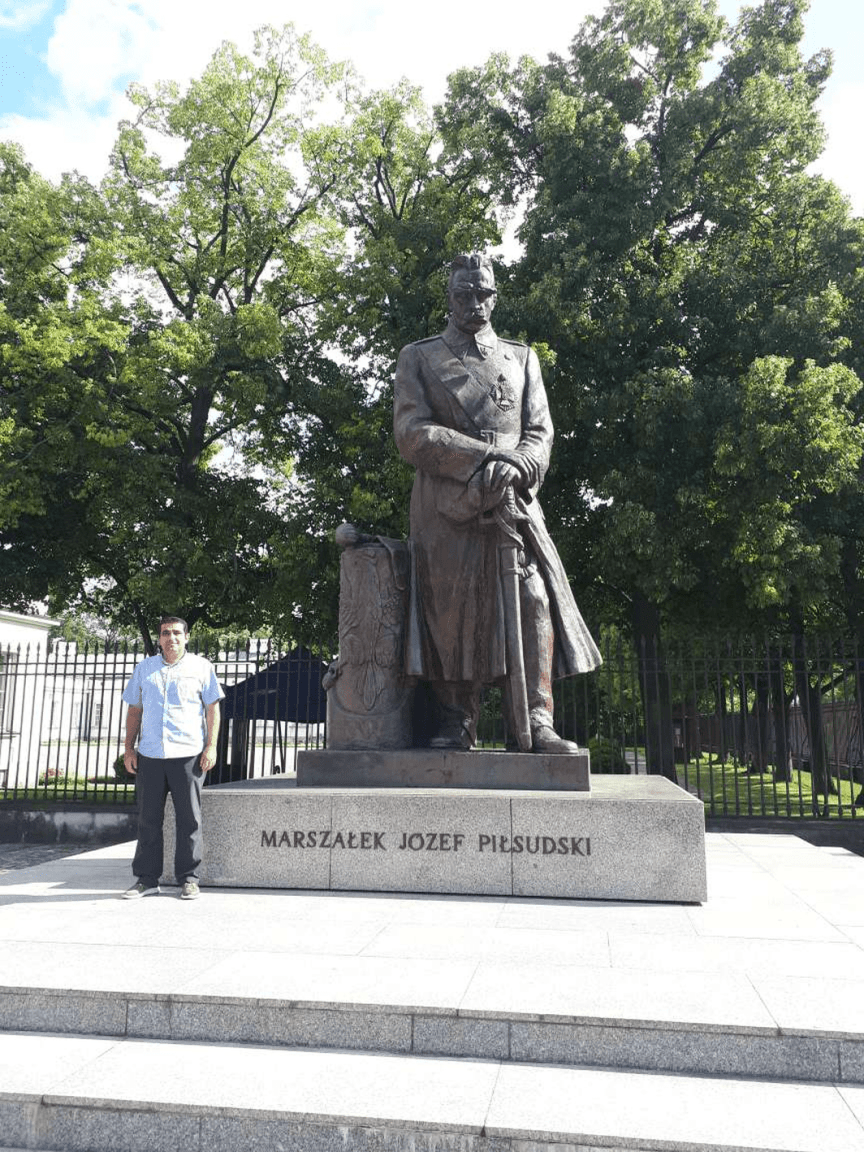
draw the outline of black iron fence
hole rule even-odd
[[[593,772],[663,773],[703,799],[711,816],[864,818],[864,759],[860,701],[864,700],[864,667],[855,645],[837,637],[676,642],[648,657],[635,651],[627,637],[610,630],[600,640],[605,662],[595,673],[556,684],[556,722],[562,734],[590,747]],[[0,801],[51,800],[134,802],[134,782],[126,779],[122,765],[126,710],[121,693],[143,651],[135,647],[82,649],[57,641],[49,650],[0,650]],[[326,747],[326,701],[321,682],[328,658],[299,645],[285,651],[267,641],[257,641],[241,651],[208,653],[225,691],[217,766],[210,775],[211,783],[294,772],[298,749]],[[498,689],[490,689],[484,700],[479,737],[485,747],[505,746]]]

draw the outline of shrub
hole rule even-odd
[[[41,772],[37,781],[37,787],[55,787],[59,789],[65,789],[85,786],[87,782],[86,777],[79,777],[74,773],[68,774],[61,769],[46,769]]]
[[[135,782],[135,776],[126,770],[123,753],[116,758],[113,766],[114,776],[119,783],[127,784]]]
[[[622,748],[617,742],[609,738],[597,737],[588,740],[588,748],[590,755],[590,768],[592,773],[607,774],[630,774],[631,768],[627,762]]]

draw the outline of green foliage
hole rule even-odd
[[[607,774],[630,774],[631,769],[626,759],[622,748],[616,741],[605,737],[594,737],[588,741],[588,750],[590,754],[590,767],[592,773]]]
[[[269,618],[291,618],[295,605],[272,597],[274,559],[290,549],[284,513],[291,492],[277,466],[297,448],[297,426],[304,412],[293,396],[332,364],[307,324],[312,302],[327,293],[343,230],[324,202],[347,163],[347,136],[314,112],[346,78],[306,38],[262,29],[249,59],[227,44],[185,93],[172,84],[130,91],[139,117],[122,126],[101,194],[79,181],[55,189],[31,174],[16,153],[7,154],[4,235],[0,284],[16,286],[0,304],[0,366],[3,382],[0,434],[8,448],[0,474],[3,541],[15,558],[0,580],[0,599],[17,604],[49,595],[53,607],[85,605],[89,611],[137,628],[147,643],[161,611],[173,610],[193,624],[255,628]],[[34,274],[23,283],[15,269],[30,266]],[[46,234],[33,240],[33,218]]]
[[[738,629],[815,613],[837,586],[840,539],[839,504],[856,484],[860,451],[856,344],[849,299],[860,263],[861,231],[835,187],[805,171],[825,143],[815,104],[831,68],[824,52],[806,61],[799,51],[804,0],[761,3],[729,28],[711,0],[612,0],[601,17],[586,19],[567,57],[511,66],[499,57],[454,77],[444,111],[450,143],[479,158],[511,199],[528,196],[521,234],[526,254],[513,268],[500,308],[509,328],[550,344],[557,356],[545,375],[558,436],[552,470],[543,491],[548,521],[570,570],[599,583],[609,620],[640,602],[638,628],[661,615]]]
[[[409,83],[370,93],[293,28],[260,30],[250,56],[226,43],[190,85],[132,86],[135,117],[120,127],[108,177],[99,190],[73,175],[55,186],[36,175],[13,145],[0,148],[0,602],[17,608],[37,599],[149,639],[161,611],[176,611],[213,644],[223,636],[308,637],[325,650],[336,628],[338,559],[331,532],[343,519],[383,535],[405,536],[411,474],[394,449],[391,426],[393,364],[402,345],[442,329],[447,262],[455,253],[494,245],[518,205],[524,256],[499,269],[498,331],[533,343],[542,362],[558,438],[542,498],[549,526],[583,603],[615,627],[627,620],[656,647],[660,625],[749,628],[847,621],[864,637],[864,485],[862,479],[864,229],[835,187],[807,170],[825,143],[816,104],[831,68],[828,54],[800,55],[804,0],[763,0],[729,27],[712,0],[614,0],[577,30],[569,54],[540,63],[497,56],[453,75],[445,102],[431,113]]]
[[[126,769],[124,756],[121,754],[115,760],[113,766],[114,779],[123,785],[135,783],[135,775],[131,773]]]

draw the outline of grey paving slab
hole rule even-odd
[[[587,930],[583,932],[514,928],[437,925],[397,924],[383,927],[363,950],[364,955],[416,958],[483,958],[506,962],[524,963],[528,961],[599,966],[609,963],[609,933],[599,930]]]
[[[242,968],[232,959],[224,960],[184,985],[178,985],[176,991],[193,993],[198,996],[231,996],[240,999],[263,999],[285,1003],[324,1006],[331,1004],[367,1005],[382,1008],[397,1006],[404,1011],[419,1007],[429,1010],[442,1009],[450,1012],[462,1000],[477,966],[476,960],[418,961],[384,957],[297,956],[287,968],[272,954],[246,952]]]
[[[87,850],[80,845],[32,844],[12,844],[0,843],[0,875],[19,869],[33,866],[58,859],[63,859]]]
[[[0,1033],[0,1096],[31,1100],[37,1100],[63,1080],[76,1069],[90,1064],[115,1046],[116,1040],[102,1038],[38,1035],[23,1033]]]
[[[281,1006],[260,1006],[190,1001],[171,1003],[166,1031],[150,1031],[151,1038],[212,1041],[215,1037],[221,1043],[247,1043],[326,1048],[354,1049],[372,1052],[412,1052],[412,1015],[402,1012],[397,1013],[300,1009]],[[460,1054],[450,1049],[447,1054]],[[131,1020],[130,1031],[136,1023]],[[138,1031],[135,1035],[149,1035]]]
[[[777,902],[795,904],[800,901],[800,896],[788,888],[775,876],[762,870],[754,870],[751,863],[745,859],[732,865],[712,861],[709,894],[711,900],[730,897],[747,904]],[[746,869],[748,873],[746,888],[742,888],[742,869]]]
[[[69,945],[21,942],[8,942],[3,949],[3,963],[0,980],[6,989],[27,987],[146,993],[167,993],[181,989],[224,960],[230,953],[215,949],[209,951],[155,946],[148,948],[142,958],[141,948],[131,945],[94,947],[76,944]]]
[[[759,899],[735,901],[733,887],[701,908],[616,902],[312,891],[209,889],[194,904],[176,900],[176,892],[134,903],[116,899],[128,882],[132,845],[101,849],[90,862],[79,856],[0,877],[0,938],[5,964],[0,987],[21,979],[0,1001],[0,1025],[65,1029],[86,1020],[113,1036],[125,1003],[133,1034],[204,1039],[221,1013],[237,1041],[332,1045],[355,1043],[362,1011],[368,1012],[370,1045],[405,1050],[407,1014],[414,1009],[415,1049],[503,1060],[503,1021],[534,1016],[583,1021],[583,1029],[608,1021],[596,1052],[614,1049],[613,1029],[632,1018],[644,1033],[653,1022],[662,1033],[680,1024],[683,1047],[696,1048],[704,1035],[725,1035],[719,1056],[703,1044],[704,1068],[734,1071],[735,1035],[755,1035],[753,1067],[826,1068],[836,1053],[842,1079],[864,1081],[859,1013],[861,970],[864,941],[854,927],[839,928],[806,901],[831,898],[830,888],[776,897],[786,860],[819,862],[824,852],[802,842],[771,855],[770,842],[757,845],[759,861],[719,834],[708,834],[709,884],[714,869],[739,874],[741,893],[751,895],[754,877],[762,890]],[[780,1026],[815,1043],[765,1049],[761,1039]],[[535,1029],[529,1044],[545,1052],[553,1034]],[[571,1060],[573,1039],[554,1034],[564,1060]],[[63,1009],[51,992],[74,988]],[[822,994],[796,984],[799,979],[814,979]],[[762,994],[761,979],[776,989],[774,1001]],[[98,994],[114,990],[120,1000],[100,1002]],[[350,1028],[338,1008],[356,1010]],[[25,1005],[18,996],[33,988]]]
[[[864,948],[864,926],[860,927],[847,925],[842,925],[842,931],[845,936],[854,943],[856,943],[859,947]]]
[[[864,1040],[859,1039],[853,1042],[840,1041],[838,1045],[840,1069],[840,1081],[846,1083],[864,1084]]]
[[[177,1112],[155,1112],[147,1108],[137,1110],[132,1108],[111,1110],[97,1108],[52,1106],[40,1108],[38,1122],[38,1137],[65,1152],[189,1152],[200,1147],[200,1121],[197,1115],[184,1115]]]
[[[864,1089],[571,1068],[500,1064],[494,1060],[464,1060],[224,1045],[217,1048],[194,1044],[129,1041],[110,1043],[41,1037],[39,1066],[32,1069],[26,1095],[0,1092],[0,1111],[42,1097],[40,1131],[50,1134],[49,1146],[71,1149],[146,1149],[179,1148],[171,1133],[180,1131],[187,1150],[256,1148],[260,1151],[334,1149],[329,1132],[341,1129],[345,1148],[469,1152],[497,1152],[495,1141],[509,1140],[511,1149],[578,1152],[601,1147],[674,1150],[796,1152],[864,1152]],[[21,1067],[30,1037],[8,1035],[2,1038],[7,1061]],[[482,1133],[491,1145],[463,1142]],[[33,1146],[34,1127],[27,1124],[25,1145]],[[462,1138],[462,1144],[437,1138],[438,1133]],[[390,1133],[382,1144],[375,1129]],[[422,1138],[435,1132],[438,1144]]]
[[[284,893],[296,902],[296,907],[292,905],[291,915],[295,920],[316,923],[335,921],[348,923],[358,920],[377,920],[383,924],[400,923],[414,925],[494,925],[499,921],[508,905],[509,898],[427,894],[390,893],[323,892],[312,894]],[[244,901],[251,894],[243,893]],[[268,899],[276,893],[268,893]],[[214,893],[206,892],[208,898]]]
[[[703,936],[740,937],[802,941],[842,942],[848,937],[825,916],[810,908],[802,901],[779,905],[771,904],[765,905],[740,902],[731,897],[710,901],[704,906],[685,909],[696,933]]]
[[[678,934],[697,933],[688,915],[690,908],[682,905],[668,905],[616,902],[572,901],[525,899],[510,901],[502,911],[498,923],[501,928],[520,928],[534,930],[575,931],[609,931],[626,927],[629,931],[659,934],[673,932]]]
[[[864,1130],[837,1091],[831,1087],[758,1083],[739,1080],[700,1079],[697,1085],[674,1076],[505,1065],[501,1070],[486,1123],[490,1135],[506,1133],[529,1139],[591,1140],[603,1137],[612,1147],[628,1146],[627,1141],[669,1149],[770,1149],[779,1152],[860,1152],[864,1147]]]
[[[798,941],[791,948],[789,940],[681,935],[654,936],[647,942],[644,934],[627,932],[609,932],[611,967],[644,971],[679,972],[690,971],[742,973],[751,977],[772,979],[778,976],[819,976],[835,974],[854,980],[864,979],[864,949],[848,940],[844,942]]]
[[[837,1082],[843,1078],[855,1083],[856,1068],[850,1065],[844,1078],[839,1041],[829,1039],[745,1035],[729,1032],[671,1029],[557,1024],[515,1021],[510,1024],[510,1056],[511,1060],[548,1064],[592,1065],[597,1067],[651,1070],[700,1075],[727,1075],[789,1080]]]
[[[821,978],[805,977],[792,977],[762,978],[754,980],[754,987],[781,1029],[788,1032],[829,1034],[839,1036],[864,1036],[864,981],[835,979],[827,975]]]
[[[126,1040],[116,1045],[70,1075],[47,1095],[47,1103],[84,1105],[146,1102],[153,1110],[177,1108],[223,1114],[260,1112],[325,1121],[339,1115],[341,1122],[360,1121],[480,1133],[499,1070],[496,1063],[424,1058],[409,1059],[390,1055],[265,1048],[227,1045],[219,1047]]]
[[[800,894],[860,889],[864,881],[864,858],[853,856],[840,858],[819,852],[819,864],[802,863],[783,868],[776,873],[779,880],[792,891]]]
[[[861,1125],[864,1126],[864,1088],[858,1087],[844,1087],[840,1088],[839,1092],[841,1097],[846,1103]]]
[[[803,899],[813,910],[842,929],[849,927],[864,927],[864,899],[861,894],[864,890],[864,882],[857,891],[805,893]]]
[[[58,988],[54,993],[27,989],[14,992],[0,991],[0,1029],[9,1030],[73,1033],[115,1036],[124,1035],[127,1023],[127,1007],[125,997],[106,995],[82,995]]]
[[[486,1136],[436,1130],[408,1132],[403,1128],[364,1124],[360,1125],[306,1124],[283,1120],[236,1119],[232,1117],[205,1118],[201,1125],[201,1148],[207,1152],[346,1152],[349,1148],[353,1152],[542,1152],[538,1147],[518,1149],[508,1138],[491,1139]],[[600,1152],[584,1147],[580,1149],[559,1149],[558,1152]]]
[[[510,1058],[510,1024],[505,1020],[485,1020],[422,1016],[414,1019],[412,1051],[421,1054],[459,1056],[484,1059],[506,1060]]]
[[[460,1014],[499,1013],[514,1017],[593,1023],[631,1021],[662,1026],[673,1023],[680,1029],[711,1026],[757,1032],[775,1033],[776,1023],[747,979],[739,976],[680,973],[629,973],[625,980],[616,970],[581,968],[562,978],[561,970],[553,966],[529,965],[497,965],[482,961],[461,1004]]]

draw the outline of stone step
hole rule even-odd
[[[632,1072],[443,1058],[245,1045],[207,1045],[160,1041],[8,1033],[0,1035],[0,1148],[110,1152],[372,1152],[592,1152],[612,1148],[649,1152],[864,1152],[864,1088]]]
[[[144,993],[46,988],[0,988],[0,1028],[24,1032],[82,1034],[122,1038],[343,1049],[386,1053],[482,1059],[520,1063],[542,1063],[692,1074],[864,1084],[864,1036],[853,1031],[789,1030],[777,1026],[766,1013],[746,1013],[753,1005],[732,1004],[733,982],[729,982],[729,1011],[724,1020],[679,1002],[677,1018],[657,1004],[630,1005],[640,1016],[604,1016],[597,1006],[575,1016],[516,1010],[502,993],[500,1006],[473,1009],[439,1004],[421,1005],[380,1001],[339,1001],[335,987],[332,999],[322,1001],[246,996]],[[611,981],[611,973],[585,969],[584,982]],[[616,998],[624,1001],[618,973]],[[250,992],[256,981],[249,975]]]

